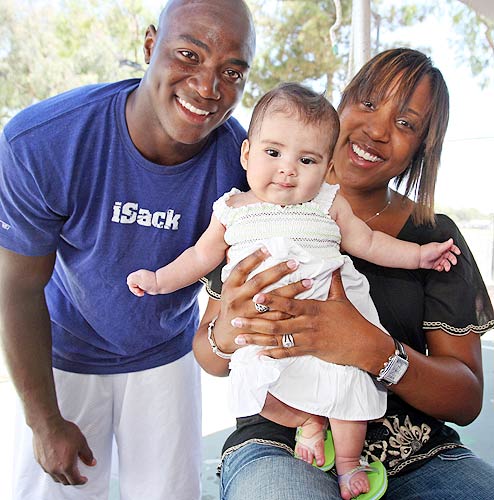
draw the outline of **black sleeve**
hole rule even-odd
[[[226,265],[226,258],[219,266],[203,278],[200,280],[205,284],[206,290],[210,298],[217,300],[221,298],[222,281],[221,280],[221,272],[222,268]]]

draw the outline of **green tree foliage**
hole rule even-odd
[[[332,96],[335,91],[338,95],[348,79],[348,62],[350,50],[351,20],[351,0],[341,0],[341,25],[336,33],[337,51],[332,47],[329,31],[336,19],[335,1],[331,0],[248,0],[255,17],[260,45],[244,99],[244,105],[249,108],[257,98],[279,82],[294,80],[306,83],[319,90],[326,90],[328,96]],[[481,17],[457,0],[443,0],[439,2],[429,2],[425,0],[403,0],[399,2],[371,0],[371,55],[390,47],[381,40],[380,33],[389,33],[407,26],[417,25],[428,16],[444,17],[450,6],[452,23],[459,34],[457,41],[450,42],[457,45],[459,60],[469,61],[473,74],[481,76],[483,85],[489,82],[489,76],[492,72],[494,51],[492,23]],[[422,37],[415,42],[414,47],[430,54],[427,37]],[[393,46],[406,45],[395,39]]]
[[[50,1],[1,0],[0,8],[0,125],[4,124],[17,111],[35,102],[80,85],[140,76],[144,73],[142,50],[144,35],[147,25],[156,22],[145,8],[142,0],[84,0],[67,0],[57,3]]]
[[[457,1],[449,0],[450,14],[457,36],[453,42],[457,56],[458,61],[462,61],[467,60],[470,66],[473,75],[476,76],[481,87],[485,87],[494,81],[494,20],[485,17],[468,8],[467,6]]]
[[[145,8],[152,3],[146,0],[0,0],[0,127],[19,110],[35,102],[68,89],[85,84],[142,76],[144,69],[142,46],[146,26],[158,20]],[[329,97],[340,92],[346,82],[350,46],[351,0],[341,0],[341,25],[336,33],[336,47],[331,46],[330,29],[337,19],[334,0],[247,0],[254,14],[258,35],[258,48],[254,65],[244,99],[244,105],[250,108],[258,97],[281,81],[302,81],[319,90],[326,90]],[[470,62],[473,73],[479,76],[479,82],[486,85],[492,77],[494,49],[492,22],[478,16],[457,0],[449,0],[453,23],[459,33],[457,46],[459,57]],[[428,15],[444,16],[445,0],[438,3],[423,0],[395,2],[380,0],[372,0],[372,54],[387,47],[380,40],[379,33],[418,23]],[[417,41],[416,47],[428,52],[426,39]]]
[[[334,0],[247,0],[254,14],[258,35],[261,45],[257,50],[255,63],[244,98],[244,106],[249,107],[265,92],[281,81],[300,81],[325,92],[330,96],[336,91],[341,91],[347,81],[350,49],[352,4],[352,0],[340,0],[341,12],[340,26],[335,33],[336,42],[333,46],[329,29],[337,22],[336,9]],[[385,9],[380,0],[372,1],[373,54],[386,48],[379,39],[379,31],[385,29],[389,31],[421,21],[432,9],[431,5],[400,4],[400,6],[389,5]]]
[[[244,105],[250,107],[261,95],[281,81],[317,82],[322,89],[332,90],[335,75],[343,66],[348,53],[351,13],[351,0],[342,0],[342,26],[337,34],[343,48],[336,53],[330,38],[330,27],[337,21],[334,0],[304,1],[281,1],[249,0],[249,4],[254,14],[259,44],[254,65],[244,99]]]

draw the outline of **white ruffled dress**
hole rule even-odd
[[[263,245],[269,250],[271,256],[256,269],[253,275],[290,258],[296,259],[299,263],[298,269],[264,291],[268,291],[309,277],[314,280],[313,288],[296,296],[301,299],[307,298],[325,300],[328,296],[333,270],[340,268],[343,284],[348,298],[366,319],[385,331],[379,320],[377,312],[369,294],[369,285],[367,279],[355,269],[350,258],[341,254],[339,249],[341,238],[339,229],[328,213],[339,187],[335,185],[324,184],[316,198],[308,202],[284,207],[264,202],[234,208],[227,205],[229,198],[240,191],[234,188],[214,203],[213,212],[220,222],[226,227],[225,240],[230,247],[228,254],[229,261],[222,271],[222,281],[226,279],[235,265],[242,259]],[[247,346],[236,350],[230,362],[230,405],[234,416],[241,417],[256,414],[262,410],[268,392],[291,407],[310,413],[345,420],[370,420],[382,417],[386,409],[386,389],[371,378],[369,374],[355,367],[332,364],[309,355],[278,360],[256,354],[264,347]]]

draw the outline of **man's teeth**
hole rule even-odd
[[[358,147],[356,144],[352,144],[352,148],[355,153],[360,157],[368,161],[375,162],[377,162],[381,160],[379,157],[371,154]]]
[[[208,111],[202,110],[195,107],[189,103],[180,98],[178,98],[179,103],[185,108],[191,112],[195,114],[201,115],[205,116],[210,114]]]

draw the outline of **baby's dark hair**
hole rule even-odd
[[[339,118],[335,109],[322,93],[320,94],[298,83],[289,82],[280,84],[262,96],[256,104],[253,111],[248,131],[248,137],[250,141],[253,134],[259,129],[264,117],[267,112],[278,112],[290,114],[296,114],[304,123],[312,125],[327,125],[330,154],[332,155],[339,133]]]

